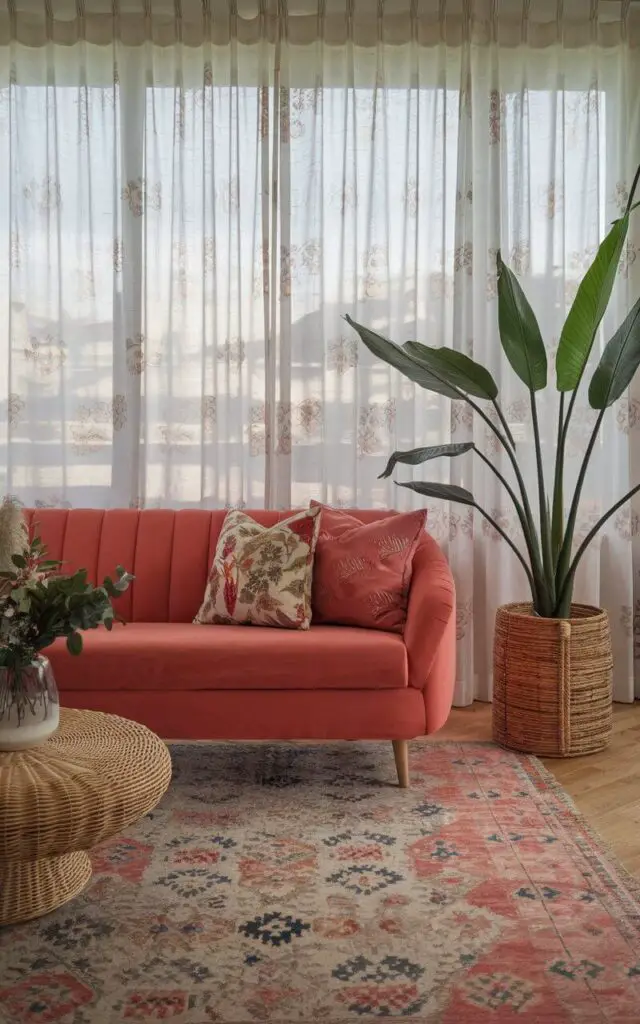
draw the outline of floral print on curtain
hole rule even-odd
[[[535,479],[528,397],[502,357],[497,334],[497,251],[520,278],[540,318],[551,364],[563,320],[608,223],[621,212],[640,149],[640,18],[634,5],[614,6],[578,0],[567,23],[546,5],[476,2],[461,6],[465,17],[432,0],[391,11],[365,0],[334,10],[306,0],[294,11],[266,6],[269,17],[230,16],[227,3],[185,5],[173,24],[150,3],[148,18],[128,11],[115,20],[94,16],[91,0],[77,22],[34,0],[17,0],[12,18],[0,13],[0,226],[7,258],[0,260],[0,440],[3,487],[31,504],[242,507],[305,505],[312,497],[338,506],[417,507],[418,497],[379,477],[393,449],[471,439],[502,473],[509,470],[491,432],[465,405],[419,391],[361,348],[341,317],[347,312],[400,342],[412,338],[456,348],[489,366],[497,382],[527,481]],[[491,696],[491,625],[497,604],[524,596],[524,576],[498,534],[469,509],[430,502],[428,524],[452,563],[458,590],[458,704]],[[614,516],[584,562],[577,596],[607,607],[613,628],[617,698],[630,700],[636,691],[632,640],[640,620],[638,505]],[[640,472],[640,393],[635,385],[603,428],[581,510],[579,536]],[[501,487],[485,465],[471,455],[429,467],[429,477],[467,486],[517,543],[519,527]],[[622,256],[603,342],[640,292],[640,237],[636,222]],[[582,395],[568,436],[569,476],[575,478],[594,415]],[[544,450],[553,454],[555,407],[553,397],[541,399]]]

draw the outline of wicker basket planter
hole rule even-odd
[[[508,748],[543,756],[571,757],[595,752],[606,747],[610,739],[612,714],[612,655],[608,616],[603,610],[585,605],[572,605],[571,619],[551,619],[535,616],[529,604],[511,604],[499,608],[496,617],[494,644],[493,739]]]

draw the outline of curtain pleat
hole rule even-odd
[[[561,325],[608,225],[623,210],[640,152],[640,7],[630,3],[403,0],[322,0],[237,2],[82,4],[17,0],[0,15],[0,372],[2,488],[35,505],[219,507],[288,507],[319,498],[340,506],[415,508],[419,497],[380,476],[392,451],[453,441],[473,442],[481,454],[431,462],[414,476],[467,487],[516,544],[522,543],[516,516],[494,470],[512,479],[510,464],[485,421],[466,406],[415,388],[365,351],[342,317],[346,313],[399,342],[416,339],[464,352],[491,369],[535,506],[534,436],[528,395],[501,353],[497,325],[497,251],[518,276],[537,314],[548,351],[550,381]],[[428,526],[448,554],[458,584],[458,704],[491,696],[491,634],[496,606],[526,596],[525,576],[499,534],[471,508],[431,501]],[[583,561],[576,597],[607,607],[612,623],[617,700],[640,694],[633,642],[640,620],[638,576],[640,504],[623,508],[609,521]],[[578,538],[639,478],[640,392],[636,383],[604,421],[580,507]],[[621,258],[614,293],[591,365],[640,292],[640,233],[636,219]],[[595,418],[582,389],[568,436],[567,504]],[[556,448],[557,397],[552,388],[538,400],[546,467]]]

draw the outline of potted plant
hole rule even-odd
[[[498,325],[501,344],[509,364],[529,391],[537,471],[537,494],[529,495],[518,460],[517,447],[500,405],[496,383],[487,369],[460,352],[410,341],[400,346],[346,317],[368,349],[419,386],[452,399],[465,400],[492,431],[512,466],[512,483],[471,442],[446,444],[393,453],[382,476],[388,478],[397,464],[418,465],[439,457],[455,457],[474,450],[504,486],[517,514],[525,550],[521,550],[466,488],[448,484],[412,481],[399,484],[422,495],[462,503],[477,509],[504,539],[524,568],[531,594],[529,602],[501,607],[497,613],[494,646],[493,737],[503,745],[540,754],[564,756],[592,752],[605,746],[610,736],[612,658],[608,619],[604,610],[571,602],[576,571],[584,552],[608,519],[640,489],[638,483],[603,514],[574,551],[574,532],[586,474],[606,411],[626,391],[640,363],[640,298],[605,346],[589,383],[588,400],[598,416],[585,449],[571,501],[565,506],[564,483],[567,436],[577,396],[613,287],[627,234],[640,172],[638,167],[623,215],[613,223],[580,285],[561,332],[556,358],[556,388],[559,393],[555,463],[546,479],[535,395],[547,387],[547,355],[536,317],[518,281],[498,254]]]
[[[57,729],[59,722],[58,692],[50,662],[41,652],[50,646],[57,637],[65,637],[69,654],[80,655],[83,647],[82,631],[103,625],[110,630],[115,620],[121,621],[114,611],[111,600],[127,589],[133,577],[118,565],[114,581],[108,576],[98,588],[88,582],[86,570],[81,569],[72,574],[61,574],[62,563],[47,558],[45,549],[39,537],[29,540],[20,507],[11,501],[4,501],[0,515],[0,750],[18,750],[34,746],[44,741]]]

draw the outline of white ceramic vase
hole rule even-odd
[[[17,673],[10,669],[0,667],[0,751],[13,751],[27,749],[43,743],[57,730],[59,723],[59,701],[57,688],[51,665],[46,657],[38,656],[31,664]]]

